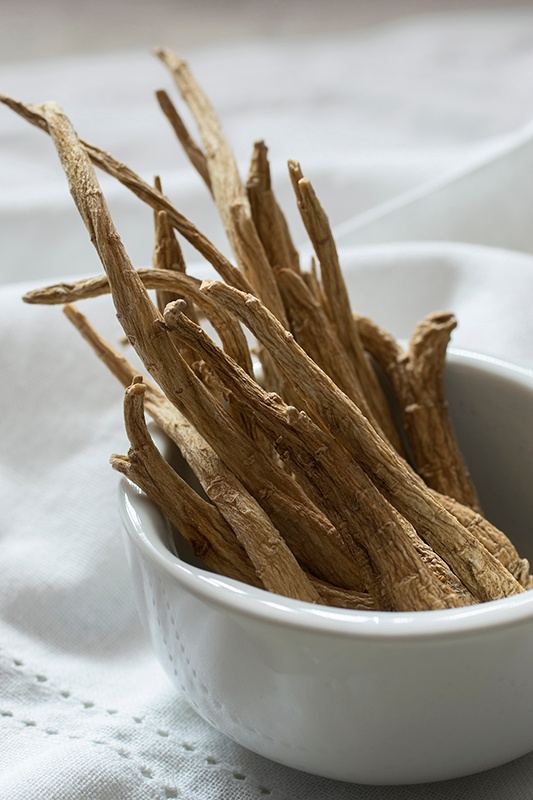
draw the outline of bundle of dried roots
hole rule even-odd
[[[328,219],[310,183],[296,162],[288,162],[296,201],[317,260],[305,271],[272,187],[266,146],[256,142],[247,179],[243,182],[217,116],[185,63],[165,48],[156,52],[170,72],[198,127],[201,144],[195,142],[167,93],[158,90],[157,99],[189,158],[210,191],[220,213],[235,260],[233,264],[164,196],[159,178],[153,187],[109,154],[80,139],[57,104],[31,106],[4,96],[0,100],[53,138],[77,206],[104,267],[105,275],[30,292],[26,302],[64,304],[64,312],[126,389],[124,410],[130,453],[111,457],[113,467],[126,475],[154,500],[210,569],[274,592],[312,602],[362,609],[417,610],[449,608],[500,598],[530,588],[529,568],[506,536],[481,515],[477,495],[455,438],[444,397],[443,378],[446,348],[456,321],[451,313],[433,313],[419,323],[405,352],[386,331],[352,312]],[[135,270],[118,236],[93,169],[93,164],[119,180],[153,209],[156,229],[153,267]],[[72,302],[111,292],[119,321],[150,376],[142,379],[126,357],[98,334]],[[160,456],[145,422],[145,410],[177,446],[204,489],[200,495]],[[215,269],[222,280],[202,282],[188,274],[178,237],[185,237]],[[389,383],[399,415],[393,413],[377,368]],[[260,376],[254,362],[250,341],[261,364]]]

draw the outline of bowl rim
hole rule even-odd
[[[426,638],[453,638],[485,632],[495,628],[519,625],[533,620],[533,590],[504,598],[461,608],[408,612],[364,611],[324,606],[281,596],[208,571],[183,561],[169,549],[166,543],[171,535],[170,525],[164,516],[137,486],[121,475],[118,488],[119,512],[123,527],[131,543],[145,560],[172,579],[185,590],[210,606],[217,607],[238,616],[295,629],[319,632],[323,634],[384,641]],[[457,364],[467,364],[507,380],[513,380],[533,391],[533,370],[482,353],[451,347],[448,352],[448,360]]]

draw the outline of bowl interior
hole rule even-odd
[[[533,372],[487,356],[451,349],[446,374],[446,392],[453,423],[460,444],[479,494],[485,516],[508,535],[522,556],[533,562],[533,493],[531,489],[531,477],[533,461]]]

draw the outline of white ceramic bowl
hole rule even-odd
[[[137,489],[123,479],[120,485],[120,508],[139,610],[161,664],[198,713],[220,731],[251,750],[283,764],[333,779],[372,784],[398,784],[441,780],[466,775],[504,763],[533,750],[533,592],[463,609],[411,613],[355,612],[292,601],[207,572],[175,555],[170,528],[159,512]],[[465,351],[452,351],[447,364],[447,391],[458,434],[489,518],[509,533],[522,555],[533,559],[533,494],[531,487],[533,448],[533,372]]]

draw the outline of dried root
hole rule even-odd
[[[474,485],[456,439],[448,412],[444,388],[444,372],[446,351],[451,334],[457,323],[451,313],[435,312],[425,317],[417,326],[405,352],[393,338],[368,318],[358,317],[358,326],[365,349],[371,354],[390,381],[400,409],[405,433],[416,469],[428,486],[480,511],[480,505]]]
[[[288,163],[296,200],[320,267],[303,271],[284,216],[273,191],[266,145],[256,142],[246,183],[241,180],[233,154],[214,110],[185,63],[167,49],[158,49],[197,125],[201,144],[197,144],[166,92],[157,91],[157,100],[187,155],[214,198],[236,260],[235,266],[164,196],[159,178],[153,187],[107,153],[79,139],[67,117],[57,105],[29,106],[1,95],[0,100],[53,139],[76,204],[104,268],[105,275],[30,292],[24,298],[27,303],[63,304],[66,315],[125,389],[124,417],[131,448],[126,456],[112,456],[112,463],[156,502],[210,569],[279,594],[311,602],[363,610],[408,611],[457,607],[507,596],[531,587],[529,566],[505,535],[481,515],[479,501],[451,427],[442,383],[446,349],[456,319],[441,312],[428,316],[416,329],[406,352],[372,321],[353,315],[328,219],[311,184],[295,161]],[[115,228],[92,165],[114,176],[154,210],[155,241],[152,269],[134,269]],[[147,370],[143,379],[121,352],[104,340],[72,302],[110,293],[123,330]],[[195,490],[162,458],[145,424],[146,411],[178,448],[202,488]],[[214,266],[222,280],[202,283],[189,275],[176,234],[185,238]],[[378,364],[394,391],[404,430],[400,431],[373,364]],[[255,375],[252,352],[259,354],[263,367],[262,379]],[[205,319],[211,324],[211,336],[202,324]]]

